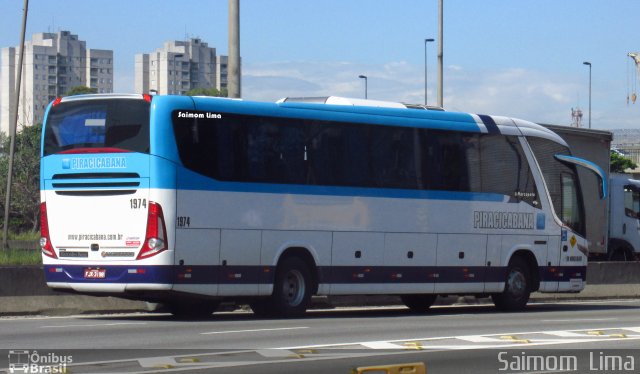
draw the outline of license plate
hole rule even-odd
[[[106,277],[106,269],[96,269],[86,268],[88,269],[84,269],[84,278],[95,279],[102,279]]]

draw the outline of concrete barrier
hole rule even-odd
[[[148,310],[147,303],[110,297],[98,297],[70,294],[53,291],[46,286],[42,266],[0,266],[0,315],[37,314],[59,314],[110,312],[139,312]],[[573,294],[533,293],[532,300],[554,300],[608,298],[640,298],[640,262],[597,262],[588,264],[587,277],[587,287],[582,292]],[[314,299],[314,304],[319,307],[389,305],[401,304],[399,296],[371,296],[359,295],[357,296],[319,297]],[[454,302],[473,303],[476,298],[452,296],[448,298],[439,298],[438,304],[445,304]]]

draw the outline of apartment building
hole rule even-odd
[[[35,33],[30,41],[26,41],[23,60],[23,71],[18,114],[18,128],[42,122],[46,105],[57,97],[63,95],[75,86],[85,86],[94,88],[100,93],[113,92],[113,50],[90,49],[86,47],[86,42],[78,39],[78,36],[68,31],[62,31],[55,33]],[[8,134],[15,104],[15,87],[18,71],[17,67],[19,47],[6,47],[1,50],[0,93],[0,130]]]
[[[220,90],[227,88],[227,56],[220,56],[216,54],[216,49],[211,47],[206,43],[197,38],[193,38],[188,41],[166,41],[164,46],[149,54],[135,54],[135,93],[145,93],[154,92],[158,94],[174,94],[181,95],[194,88],[215,88]]]

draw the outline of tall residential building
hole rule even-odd
[[[166,41],[163,47],[149,54],[135,54],[135,89],[137,93],[144,93],[155,92],[159,94],[176,94],[181,95],[194,88],[215,88],[220,90],[227,87],[227,56],[217,56],[215,48],[208,47],[208,44],[195,37],[188,41]]]
[[[57,33],[35,33],[30,41],[25,42],[23,62],[23,71],[18,114],[18,127],[31,125],[42,121],[45,109],[49,102],[64,94],[77,85],[94,88],[100,93],[108,93],[113,91],[113,50],[87,49],[85,41],[79,40],[77,35],[72,34],[68,31],[61,31]],[[15,87],[18,71],[17,67],[19,47],[7,47],[2,49],[1,57],[2,62],[0,76],[0,130],[8,134],[15,104]]]

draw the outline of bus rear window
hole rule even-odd
[[[121,151],[149,153],[149,112],[150,104],[144,100],[126,99],[94,99],[61,103],[50,109],[45,127],[44,148],[44,155],[69,152],[81,152],[85,150],[91,152],[123,152]]]

